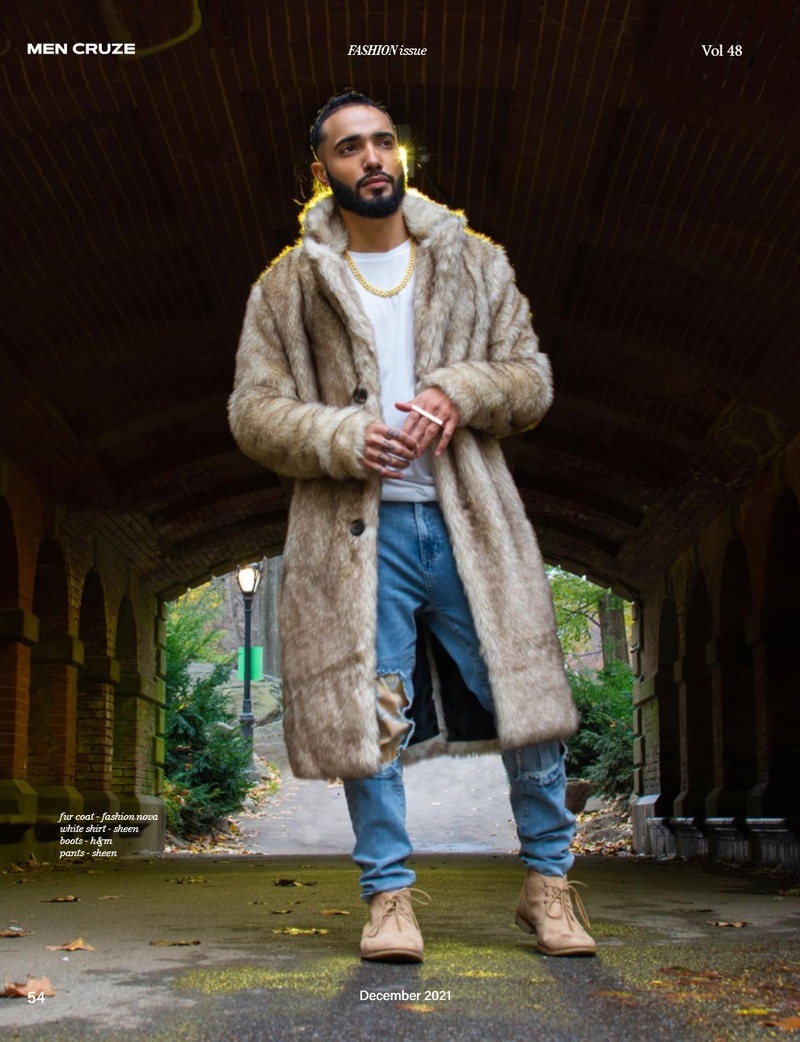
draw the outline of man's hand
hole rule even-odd
[[[413,439],[417,446],[417,456],[421,456],[435,437],[440,436],[434,455],[439,456],[444,452],[460,422],[460,413],[458,409],[444,392],[435,386],[423,391],[408,403],[395,403],[395,408],[408,413],[402,432]],[[425,413],[437,419],[432,420]],[[416,411],[415,407],[422,411]]]
[[[375,472],[383,478],[399,479],[404,476],[402,472],[417,456],[417,443],[407,432],[391,428],[382,422],[374,421],[366,429],[364,452],[358,462],[367,469]]]

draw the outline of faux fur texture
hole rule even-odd
[[[242,451],[269,469],[296,479],[290,511],[280,609],[286,736],[292,768],[299,777],[368,776],[381,766],[375,699],[375,627],[377,584],[377,526],[381,484],[358,465],[367,425],[380,414],[379,372],[372,330],[344,264],[347,234],[329,195],[305,211],[301,241],[272,265],[252,288],[239,347],[235,386],[229,405],[231,428]],[[504,250],[467,229],[464,217],[410,191],[402,205],[406,226],[418,242],[414,304],[418,389],[439,386],[459,408],[462,422],[444,456],[431,458],[441,505],[490,676],[500,745],[505,749],[573,733],[578,720],[566,679],[550,593],[536,541],[497,439],[536,425],[551,404],[551,370],[531,328],[528,304],[517,289]],[[468,752],[467,742],[448,744],[445,721],[440,739],[427,744],[430,752]],[[356,389],[368,392],[365,404],[353,403]]]

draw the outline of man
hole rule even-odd
[[[526,876],[515,919],[547,954],[593,954],[596,944],[576,920],[567,873],[575,818],[565,809],[564,739],[578,723],[557,640],[551,597],[536,542],[497,439],[534,426],[551,402],[550,370],[531,329],[529,310],[502,249],[468,230],[463,217],[407,189],[393,123],[381,105],[353,91],[329,100],[311,126],[312,170],[324,193],[305,208],[300,241],[272,264],[252,289],[240,343],[229,419],[241,450],[271,470],[295,479],[286,543],[280,613],[286,737],[292,768],[299,777],[342,777],[356,840],[354,852],[370,917],[360,943],[364,959],[422,961],[423,942],[411,905],[415,875],[404,863],[413,849],[406,831],[401,759],[502,748]]]

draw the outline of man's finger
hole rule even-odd
[[[413,444],[414,450],[416,450],[423,428],[427,421],[415,412],[409,412],[404,424],[402,432]]]
[[[381,451],[388,452],[400,459],[413,460],[416,455],[417,441],[404,433],[380,423],[374,423],[368,428],[365,440],[365,456],[370,454],[374,457]]]
[[[443,428],[439,442],[435,450],[435,454],[437,457],[442,455],[449,444],[455,431],[457,428],[457,424],[453,423],[447,423]]]
[[[443,429],[437,425],[429,423],[426,427],[418,444],[418,454],[421,455],[436,438],[441,434]]]

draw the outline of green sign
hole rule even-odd
[[[257,646],[252,646],[250,650],[250,677],[251,681],[260,681],[263,677],[263,647]],[[238,648],[238,660],[237,675],[240,680],[244,680],[244,647]]]

